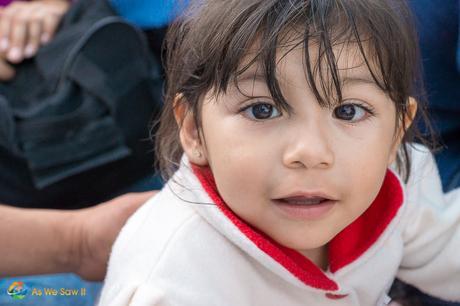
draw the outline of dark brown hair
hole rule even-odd
[[[179,129],[174,117],[175,98],[181,96],[177,103],[187,103],[186,109],[192,112],[197,127],[201,130],[201,102],[204,95],[211,90],[216,95],[225,92],[230,82],[256,62],[262,63],[267,84],[274,101],[280,109],[289,112],[290,106],[282,95],[276,75],[276,53],[282,43],[304,47],[306,78],[320,105],[329,107],[335,103],[340,103],[342,85],[333,48],[341,44],[351,43],[356,44],[377,85],[389,96],[396,106],[397,121],[395,126],[402,126],[404,133],[401,154],[398,154],[397,163],[406,180],[410,173],[410,160],[407,145],[418,138],[423,139],[414,124],[407,129],[403,120],[408,114],[408,101],[411,96],[419,101],[418,115],[427,118],[420,102],[423,91],[419,61],[418,41],[409,8],[404,0],[201,0],[172,25],[167,33],[165,45],[166,51],[165,65],[167,77],[164,108],[156,138],[156,149],[158,166],[164,178],[168,179],[174,172],[183,153],[179,139]],[[257,50],[249,64],[241,68],[242,60],[257,41]],[[308,46],[312,43],[317,44],[317,54],[311,54]],[[319,58],[313,62],[312,57]]]

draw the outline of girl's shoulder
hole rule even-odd
[[[178,237],[183,236],[184,233],[191,233],[198,224],[201,223],[201,219],[197,213],[176,195],[166,185],[163,189],[133,214],[122,229],[114,244],[110,258],[105,283],[107,284],[113,281],[119,281],[122,277],[126,282],[130,279],[135,282],[147,279],[149,274],[153,271],[160,262],[162,257],[174,243],[178,243]]]
[[[408,151],[411,163],[410,174],[408,181],[405,183],[407,196],[408,199],[431,195],[436,196],[442,196],[443,193],[441,181],[435,159],[431,151],[426,147],[420,144],[409,144],[409,151]]]
[[[424,239],[437,230],[446,229],[452,220],[460,217],[460,197],[448,196],[443,190],[441,180],[436,161],[431,151],[427,148],[418,144],[412,144],[409,151],[411,162],[411,171],[410,176],[405,186],[404,206],[401,225],[402,225],[404,241],[425,241]]]
[[[202,289],[210,286],[209,279],[219,279],[234,272],[234,266],[225,264],[228,258],[238,258],[241,252],[227,239],[210,225],[198,212],[203,206],[209,207],[209,203],[203,203],[206,199],[203,189],[194,184],[195,179],[188,174],[181,178],[185,171],[176,174],[174,180],[167,183],[160,193],[155,196],[138,210],[128,221],[115,242],[109,262],[108,270],[101,296],[100,305],[114,305],[115,300],[120,305],[127,305],[131,299],[140,299],[151,302],[167,293],[169,298],[179,299],[184,296],[177,293],[180,288],[197,288],[196,292],[206,298],[206,293]],[[186,305],[187,301],[180,300],[176,305]]]
[[[431,295],[442,297],[447,300],[459,300],[458,288],[460,284],[458,274],[453,272],[460,269],[459,261],[452,261],[460,247],[459,221],[460,217],[460,189],[453,190],[447,194],[443,192],[439,172],[434,158],[430,150],[420,145],[411,145],[411,174],[406,185],[406,192],[404,210],[401,226],[401,235],[404,251],[398,274],[398,278],[405,282],[413,285]]]

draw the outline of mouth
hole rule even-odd
[[[317,205],[331,200],[329,198],[319,197],[311,197],[295,196],[293,197],[275,199],[275,201],[279,201],[281,203],[279,204],[294,205]]]
[[[297,195],[295,196],[290,196],[282,198],[274,199],[272,200],[275,205],[280,212],[284,215],[291,219],[297,219],[310,220],[319,219],[325,216],[335,205],[338,201],[332,197],[319,195]]]

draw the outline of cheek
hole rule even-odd
[[[347,203],[351,203],[347,211],[350,221],[355,219],[363,213],[370,206],[377,196],[380,190],[387,171],[387,154],[379,152],[379,150],[368,149],[366,153],[357,153],[360,158],[360,160],[356,166],[349,170],[350,174],[346,176],[348,181],[347,183],[349,187],[347,198]]]
[[[215,118],[209,118],[203,126],[203,131],[205,138],[207,157],[214,176],[219,193],[227,204],[236,212],[241,216],[245,216],[248,212],[244,213],[247,207],[251,207],[250,203],[254,203],[259,198],[269,192],[271,185],[269,179],[273,174],[276,154],[265,147],[269,144],[265,137],[254,137],[254,132],[244,126],[236,119],[228,119],[212,120]],[[271,146],[273,149],[273,142]]]
[[[336,166],[341,167],[340,174],[343,186],[348,186],[348,194],[350,201],[357,204],[353,208],[353,214],[359,213],[363,211],[370,205],[377,195],[380,189],[387,170],[393,142],[393,134],[389,132],[387,126],[380,126],[382,127],[367,130],[367,133],[363,133],[358,137],[342,137],[343,142],[337,144]],[[390,131],[393,131],[391,126]]]
[[[245,203],[256,200],[250,198],[266,193],[266,189],[271,185],[265,180],[270,177],[273,167],[271,162],[262,156],[263,153],[252,143],[242,141],[242,138],[234,139],[231,137],[226,137],[215,141],[212,146],[209,146],[210,166],[214,175],[219,192],[225,201],[231,206],[232,203],[241,203],[241,205],[246,205]]]
[[[370,162],[365,165],[355,172],[355,175],[353,175],[355,184],[354,185],[355,193],[364,199],[369,203],[373,201],[377,195],[380,189],[388,167],[385,167],[383,161],[382,163]]]
[[[216,106],[211,106],[203,112],[203,130],[205,149],[209,163],[215,175],[224,174],[228,172],[228,176],[232,175],[245,176],[244,172],[250,172],[257,176],[257,171],[262,171],[266,165],[274,162],[273,145],[272,136],[268,135],[264,127],[248,123],[247,120],[242,119],[240,115],[226,113],[226,112]]]
[[[389,166],[388,162],[392,153],[394,145],[394,122],[392,117],[385,119],[376,118],[349,129],[341,129],[335,133],[334,138],[336,139],[335,144],[337,155],[347,160],[352,163],[356,170],[369,168],[381,167],[385,169]]]
[[[226,150],[225,155],[229,158],[220,160],[216,159],[213,164],[212,169],[219,193],[225,202],[238,216],[252,224],[257,224],[260,216],[265,215],[266,211],[265,207],[261,199],[267,198],[271,189],[271,183],[269,179],[272,175],[270,172],[272,167],[266,167],[266,163],[260,163],[254,155],[250,156],[247,155],[243,157],[232,155],[239,150]]]

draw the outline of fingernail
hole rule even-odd
[[[48,43],[50,39],[50,35],[47,33],[43,33],[41,37],[41,39],[40,39],[42,44]]]
[[[37,50],[36,49],[34,45],[27,45],[24,51],[24,54],[26,58],[30,58],[34,56],[35,55]]]
[[[1,39],[0,40],[0,51],[2,51],[2,52],[7,50],[9,46],[9,42],[8,38],[3,38]]]
[[[21,49],[17,47],[14,47],[9,51],[7,56],[9,60],[14,62],[19,61],[22,59],[22,54]]]

